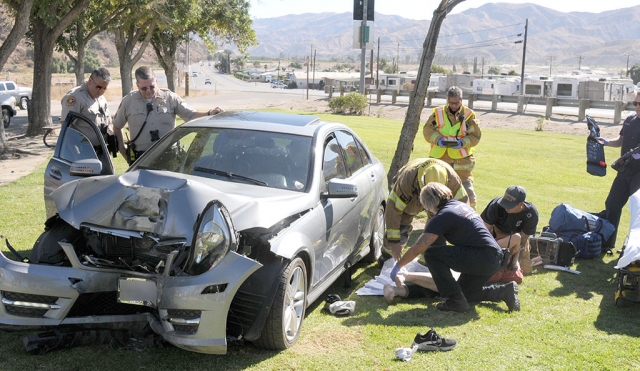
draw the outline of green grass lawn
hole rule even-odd
[[[0,333],[0,370],[336,370],[416,370],[420,369],[477,370],[640,370],[640,304],[618,309],[614,303],[617,254],[590,260],[579,260],[573,268],[583,272],[578,275],[535,268],[520,286],[521,312],[507,313],[505,304],[481,304],[467,314],[439,313],[433,300],[396,300],[390,304],[380,297],[358,297],[354,291],[380,272],[375,265],[358,265],[353,277],[353,286],[347,290],[339,281],[327,291],[357,302],[355,315],[344,318],[336,318],[322,311],[323,302],[317,302],[309,308],[298,343],[292,349],[281,352],[264,351],[251,346],[231,345],[226,356],[203,355],[184,351],[170,346],[139,351],[116,349],[106,346],[88,346],[59,351],[42,356],[30,356],[24,350],[21,339],[26,333]],[[567,203],[584,210],[593,212],[602,210],[615,172],[609,168],[607,176],[599,178],[586,174],[585,137],[581,137],[522,130],[483,129],[483,136],[476,153],[477,163],[474,173],[479,212],[493,197],[501,195],[508,186],[518,183],[526,188],[529,200],[537,205],[541,219],[538,230],[548,223],[552,209],[560,203]],[[32,174],[0,188],[0,233],[6,236],[17,250],[27,254],[43,228],[43,164]],[[345,123],[358,133],[377,157],[389,168],[403,122],[387,119],[318,114],[323,119]],[[455,338],[459,345],[450,352],[417,353],[409,363],[395,361],[394,351],[397,347],[410,345],[417,332],[425,332],[433,326],[442,336]],[[419,130],[412,157],[426,157],[428,148]],[[625,208],[621,223],[617,249],[621,247],[628,230],[629,212]],[[605,148],[609,164],[618,156],[615,149]],[[123,162],[116,166],[120,173],[127,167]]]

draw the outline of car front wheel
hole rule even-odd
[[[306,267],[301,258],[295,258],[287,267],[280,278],[278,289],[271,309],[269,313],[260,337],[256,342],[257,345],[263,348],[274,350],[282,350],[287,349],[294,345],[299,335],[304,317],[306,308],[307,294],[307,276]]]
[[[384,240],[385,230],[384,209],[382,205],[380,205],[377,210],[377,212],[373,221],[371,237],[370,242],[370,250],[364,259],[365,262],[370,263],[376,262],[378,258],[382,255],[382,252]]]
[[[28,107],[28,98],[26,97],[21,97],[19,105],[22,110],[26,110]]]

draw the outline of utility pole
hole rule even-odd
[[[524,83],[525,69],[526,49],[527,39],[528,21],[528,17],[525,22],[524,42],[523,43],[523,53],[521,71],[521,78],[520,91],[521,95],[524,95]]]
[[[312,82],[314,85],[314,89],[316,88],[315,77],[315,71],[316,51],[314,48],[313,55],[313,68],[312,66],[313,73],[313,77]]]
[[[370,74],[372,80],[373,82],[373,66],[372,64],[374,59],[373,58],[373,49],[372,47],[369,60]]]
[[[397,49],[396,68],[395,72],[398,73],[399,73],[399,41],[397,44]]]
[[[626,73],[626,77],[629,77],[629,60],[630,56],[628,53],[627,58],[627,64]]]
[[[310,54],[306,59],[307,65],[306,81],[307,83],[306,94],[306,98],[308,101],[309,93],[309,68],[310,66],[313,53],[313,46],[311,43]]]
[[[578,73],[582,72],[581,71],[581,63],[582,59],[583,59],[581,55],[580,54],[578,58],[579,64]]]
[[[378,39],[377,62],[376,63],[376,90],[379,89],[379,62],[380,56],[379,58],[380,50],[380,36]]]
[[[360,83],[360,94],[365,94],[365,73],[366,47],[366,29],[368,17],[368,0],[363,0],[363,15],[360,38],[361,42],[361,60]]]
[[[549,60],[550,65],[549,70],[549,78],[551,78],[552,72],[552,63],[555,58],[554,56],[549,56],[548,60]]]

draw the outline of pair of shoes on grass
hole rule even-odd
[[[325,308],[324,309],[337,316],[346,316],[352,314],[355,310],[356,301],[342,301],[339,295],[333,294],[329,294],[326,299]]]
[[[417,333],[415,337],[411,348],[398,348],[395,352],[396,358],[402,361],[410,361],[416,351],[448,351],[454,348],[457,344],[456,340],[444,338],[437,334],[434,329],[430,329],[426,334]]]

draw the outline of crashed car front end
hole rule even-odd
[[[118,182],[100,181],[92,187],[101,187],[102,195],[122,196],[122,192],[129,192],[115,208],[108,222],[104,219],[108,213],[90,212],[83,214],[82,202],[91,203],[93,195],[83,194],[83,189],[73,182],[61,188],[56,198],[60,216],[49,219],[47,230],[36,242],[30,263],[12,261],[0,253],[0,329],[9,330],[50,329],[54,327],[113,328],[147,324],[168,342],[183,349],[202,353],[225,354],[227,345],[227,314],[238,289],[262,264],[244,254],[238,246],[238,237],[225,206],[216,200],[208,202],[196,216],[168,217],[169,204],[197,205],[187,189],[200,187],[162,177],[163,190],[127,185],[121,176]],[[168,233],[181,223],[190,223],[189,236]],[[138,174],[141,177],[158,177],[152,174]],[[135,227],[130,230],[115,227]]]

